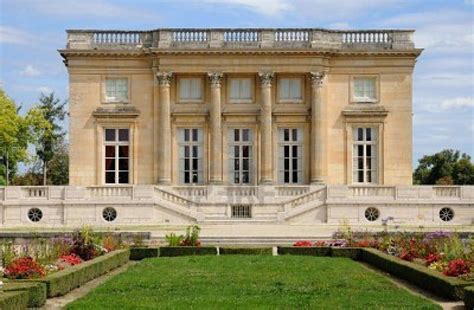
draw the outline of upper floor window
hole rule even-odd
[[[376,77],[353,77],[353,100],[356,102],[374,102],[377,100]]]
[[[352,166],[353,172],[353,183],[377,183],[377,140],[378,140],[376,128],[354,128],[352,135],[353,152],[352,153],[353,162]]]
[[[179,81],[179,97],[180,101],[202,101],[203,97],[202,84],[202,79],[200,78],[180,78]]]
[[[129,98],[128,83],[128,78],[107,78],[105,85],[106,90],[105,94],[107,102],[127,102]]]
[[[129,129],[114,129],[105,129],[104,133],[105,137],[104,141],[105,153],[105,184],[129,184]]]
[[[229,98],[231,102],[238,103],[250,103],[252,100],[252,78],[232,78],[229,80],[230,84],[230,94]]]
[[[302,82],[301,78],[281,78],[279,84],[279,97],[280,101],[301,101],[302,99]]]
[[[193,128],[180,129],[179,136],[179,161],[180,165],[179,170],[180,183],[191,184],[202,183],[204,178],[203,173],[203,136],[202,129]]]

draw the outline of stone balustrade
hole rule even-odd
[[[385,50],[389,49],[398,50],[407,50],[414,49],[413,30],[354,30],[348,31],[317,29],[301,29],[160,29],[148,31],[91,30],[68,30],[67,49],[72,50],[89,50],[140,49],[144,48],[161,49],[185,49],[240,48],[270,49],[289,48],[301,48],[331,50]]]
[[[353,197],[374,197],[381,198],[379,197],[386,198],[391,198],[395,199],[396,189],[395,187],[391,187],[379,186],[375,187],[361,186],[351,186],[349,187],[350,191],[350,195]]]
[[[91,198],[102,198],[106,199],[115,198],[122,198],[133,199],[133,192],[134,188],[131,186],[112,186],[114,187],[106,186],[94,186],[92,187],[87,187],[87,196]]]
[[[287,197],[303,195],[309,191],[309,186],[277,186],[276,189],[277,195],[283,197]]]

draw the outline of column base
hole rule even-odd
[[[164,179],[166,180],[158,180],[158,184],[157,182],[158,185],[166,186],[170,186],[171,184],[171,180],[170,180]]]
[[[310,183],[312,185],[323,185],[325,184],[324,180],[320,179],[313,179],[315,180],[311,180]]]
[[[261,180],[259,183],[259,185],[273,185],[274,183],[274,181],[272,180]]]
[[[209,185],[223,185],[223,181],[221,180],[210,180],[209,183]]]

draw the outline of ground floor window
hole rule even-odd
[[[202,129],[193,128],[179,129],[179,154],[180,158],[179,160],[180,164],[179,171],[180,182],[186,184],[193,184],[202,183],[204,178],[203,175],[203,136]]]
[[[121,129],[113,128],[113,129],[104,129],[105,167],[105,184],[129,184],[129,129]]]
[[[377,141],[378,137],[376,128],[353,128],[352,137],[352,157],[353,161],[352,165],[353,175],[353,183],[377,183]]]
[[[301,129],[293,128],[283,128],[279,130],[279,149],[278,153],[279,159],[279,182],[286,184],[298,184],[303,182],[303,165],[302,161],[303,155],[303,134]]]
[[[247,184],[251,182],[251,178],[252,154],[252,133],[251,129],[231,129],[229,132],[229,158],[230,172],[232,183],[237,184]]]

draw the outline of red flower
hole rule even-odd
[[[6,267],[4,272],[6,277],[12,279],[26,279],[37,278],[45,276],[45,272],[44,268],[30,257],[21,257],[23,258],[18,258],[14,260]]]
[[[312,246],[312,242],[308,240],[300,240],[296,242],[293,245],[293,246],[298,247],[310,247]]]
[[[443,272],[446,276],[450,276],[455,277],[465,274],[470,273],[470,268],[469,263],[462,259],[457,259],[450,261],[448,264],[448,266]]]
[[[63,261],[70,265],[76,265],[81,263],[82,261],[80,257],[73,253],[73,254],[68,255],[64,255],[59,258],[63,260]]]
[[[410,261],[410,262],[413,261],[414,257],[412,253],[411,252],[411,251],[402,250],[402,252],[399,256],[399,258],[403,260]]]
[[[428,266],[435,262],[436,262],[440,259],[440,255],[436,253],[430,253],[426,258],[426,266]]]
[[[315,242],[314,245],[315,246],[319,247],[324,246],[326,246],[326,242],[322,240],[319,240]]]

